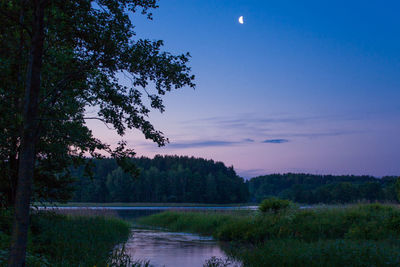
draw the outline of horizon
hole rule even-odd
[[[189,63],[196,78],[196,91],[185,88],[169,93],[164,97],[166,110],[162,115],[152,111],[150,121],[169,138],[170,144],[162,148],[145,140],[138,131],[130,131],[123,137],[139,156],[169,155],[173,154],[207,158],[223,162],[228,166],[233,165],[237,173],[242,176],[253,177],[270,173],[309,173],[342,175],[367,175],[378,177],[400,175],[400,139],[400,45],[400,21],[396,12],[400,7],[400,3],[393,1],[384,2],[338,1],[334,3],[283,1],[272,3],[239,0],[214,2],[197,0],[188,2],[172,0],[159,3],[160,8],[154,10],[152,22],[137,13],[132,18],[138,38],[161,39],[165,44],[164,50],[179,53],[189,52],[192,56]],[[95,136],[114,145],[121,139],[109,130],[100,122],[88,121],[87,125],[93,130]],[[238,20],[239,16],[245,17],[242,25]]]

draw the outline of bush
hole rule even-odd
[[[288,200],[285,200],[272,197],[273,198],[264,199],[261,203],[259,207],[259,210],[262,212],[268,212],[273,211],[274,213],[278,213],[279,211],[287,209],[290,205],[292,203]]]

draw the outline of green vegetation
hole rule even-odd
[[[284,200],[272,197],[273,198],[269,198],[262,201],[259,207],[259,210],[262,212],[266,212],[273,211],[274,213],[278,213],[278,212],[286,209],[290,206],[291,202],[287,200]]]
[[[28,249],[27,266],[106,266],[106,264],[116,260],[126,258],[121,251],[111,254],[115,246],[120,243],[126,241],[130,233],[130,226],[127,222],[111,217],[91,216],[73,216],[56,214],[48,212],[39,212],[32,214],[29,234]],[[0,266],[4,266],[7,261],[10,237],[11,221],[11,213],[7,211],[3,211],[0,217]]]
[[[71,185],[70,167],[88,163],[85,159],[85,154],[95,158],[102,158],[100,150],[116,159],[121,166],[128,167],[124,162],[124,157],[131,157],[136,154],[122,142],[113,149],[106,142],[95,137],[86,125],[85,120],[97,119],[105,122],[122,137],[127,129],[138,129],[145,137],[161,146],[167,142],[167,138],[150,123],[148,116],[152,110],[163,112],[166,108],[163,102],[163,96],[174,89],[180,89],[184,87],[195,87],[194,78],[188,65],[189,57],[187,53],[174,55],[163,50],[163,41],[142,39],[135,35],[133,23],[129,17],[134,13],[151,16],[151,12],[158,7],[154,0],[135,1],[137,0],[100,2],[93,6],[86,2],[62,1],[48,5],[39,5],[39,1],[27,6],[17,0],[9,0],[0,4],[0,37],[0,85],[0,111],[2,115],[0,121],[0,196],[1,204],[11,206],[14,202],[18,170],[18,162],[23,145],[20,141],[24,132],[24,124],[32,120],[31,130],[38,135],[30,143],[37,148],[32,161],[35,170],[33,182],[34,188],[34,199],[39,200],[65,200],[71,196]],[[34,42],[33,33],[37,34],[41,31],[33,31],[39,18],[34,15],[40,10],[45,23],[40,25],[43,36]],[[37,58],[35,72],[28,75],[28,66],[33,56],[32,49],[42,45],[47,49],[34,49]],[[123,86],[118,83],[122,71],[126,77],[134,82]],[[38,80],[33,84],[36,88],[28,88],[33,74]],[[34,98],[25,98],[26,91],[35,94]],[[90,107],[97,111],[88,116],[87,111]],[[32,105],[29,113],[23,108],[28,104]],[[20,22],[13,18],[21,18],[25,23]]]
[[[397,202],[397,194],[399,187],[396,188],[396,181],[397,177],[389,177],[377,178],[370,176],[358,176],[348,175],[344,176],[299,174],[288,173],[286,174],[274,174],[256,177],[249,180],[248,185],[251,201],[259,202],[266,198],[273,196],[293,201],[299,203],[306,203],[311,204],[324,203],[328,204],[335,203],[353,203],[359,201],[366,201],[373,202],[377,201],[384,202]]]
[[[264,213],[255,211],[239,212],[165,212],[140,219],[139,223],[146,225],[166,228],[170,230],[192,232],[207,235],[211,235],[218,240],[231,242],[229,253],[244,262],[245,266],[343,266],[398,266],[400,262],[400,209],[394,206],[375,204],[367,205],[354,205],[341,207],[310,209],[297,209],[291,208],[275,213]]]
[[[315,204],[320,203],[330,204],[337,203],[354,203],[359,201],[376,202],[374,201],[397,203],[397,193],[400,186],[396,185],[396,177],[385,177],[380,179],[369,176],[344,176],[297,174],[279,174],[267,175],[253,178],[246,182],[235,173],[233,167],[226,167],[223,163],[199,158],[179,156],[156,156],[153,160],[145,157],[132,159],[130,162],[137,166],[140,171],[139,179],[134,179],[120,167],[114,159],[93,160],[92,179],[86,178],[84,167],[72,169],[71,174],[76,180],[74,186],[76,190],[71,200],[74,202],[99,203],[115,202],[122,203],[132,202],[175,203],[232,203],[259,202],[266,198],[277,197],[299,203]]]
[[[146,217],[139,218],[137,222],[140,225],[159,227],[165,228],[172,231],[180,231],[196,233],[204,235],[211,235],[215,237],[217,234],[217,229],[222,226],[232,224],[241,219],[247,220],[246,214],[248,214],[248,211],[212,212],[210,213],[205,211],[199,212],[184,212],[169,211],[165,212],[159,213]]]
[[[383,242],[367,240],[350,240],[346,239],[324,240],[313,242],[306,242],[298,240],[288,239],[290,240],[276,240],[268,241],[261,245],[254,248],[237,249],[232,253],[237,253],[239,258],[249,266],[399,266],[399,250],[400,246],[394,245],[388,242]]]
[[[232,167],[226,167],[223,163],[199,158],[179,156],[157,156],[153,159],[143,157],[130,160],[141,170],[139,179],[134,179],[122,170],[113,159],[94,160],[93,179],[85,177],[83,168],[76,169],[73,173],[78,180],[75,185],[76,190],[72,202],[159,202],[182,203],[188,202],[197,203],[239,203],[248,201],[248,190],[244,180],[237,175]]]
[[[174,55],[163,50],[163,40],[140,39],[136,36],[131,16],[137,12],[151,19],[151,11],[158,7],[156,0],[59,1],[26,1],[9,0],[0,2],[0,115],[0,206],[14,207],[15,215],[10,254],[10,266],[24,266],[29,225],[29,208],[32,198],[38,201],[67,200],[71,195],[70,186],[72,182],[69,171],[71,166],[88,165],[85,156],[89,155],[93,158],[102,158],[105,153],[116,159],[122,168],[134,175],[138,172],[126,159],[135,155],[134,151],[126,147],[126,141],[120,141],[117,146],[111,146],[104,141],[94,137],[86,122],[90,120],[100,120],[122,137],[128,129],[137,129],[148,139],[162,146],[169,142],[167,138],[153,126],[148,118],[152,110],[165,111],[163,97],[167,92],[185,87],[195,88],[194,78],[188,65],[189,53]],[[130,82],[121,84],[121,74]]]
[[[238,207],[250,205],[252,204],[247,203],[223,204],[218,204],[196,203],[175,203],[169,202],[165,203],[161,203],[133,202],[119,202],[103,203],[81,202],[54,203],[47,202],[41,203],[37,202],[39,203],[35,203],[36,206],[50,207],[54,206],[59,207]]]

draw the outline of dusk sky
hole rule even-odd
[[[346,174],[383,176],[400,174],[400,1],[321,1],[189,0],[165,0],[159,2],[159,8],[153,12],[153,21],[146,20],[144,16],[135,13],[132,18],[138,38],[160,39],[165,41],[165,50],[174,53],[191,52],[190,66],[196,77],[196,90],[185,88],[171,92],[165,98],[166,113],[153,112],[149,120],[170,139],[170,144],[163,148],[146,141],[139,131],[129,132],[123,137],[138,154],[151,157],[157,154],[171,154],[201,157],[223,162],[228,166],[233,165],[238,174],[246,178],[272,173],[301,172],[319,174]],[[93,130],[96,137],[113,144],[122,139],[99,122],[91,121],[87,123]],[[239,24],[239,16],[244,16],[244,24]]]

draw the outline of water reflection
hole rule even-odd
[[[203,237],[196,235],[184,233],[179,233],[165,232],[153,230],[133,229],[133,235],[127,242],[125,245],[126,252],[134,259],[143,259],[150,260],[150,264],[154,266],[160,266],[173,267],[177,266],[186,267],[190,267],[203,266],[204,262],[214,256],[221,258],[225,258],[226,257],[225,253],[221,250],[216,242],[211,238],[207,237]]]
[[[135,229],[132,230],[132,235],[125,245],[125,252],[130,255],[132,260],[150,260],[151,266],[182,267],[192,267],[201,266],[212,257],[226,259],[226,255],[219,246],[216,241],[209,237],[204,237],[192,234],[182,233],[167,232],[156,230]],[[115,216],[134,223],[135,223],[138,217],[147,216],[167,210],[192,211],[203,211],[228,212],[238,210],[251,210],[257,208],[253,206],[247,206],[243,207],[46,207],[39,207],[39,210],[48,210],[63,214],[76,215],[92,215]],[[222,266],[241,266],[236,262],[232,262],[232,264]]]

